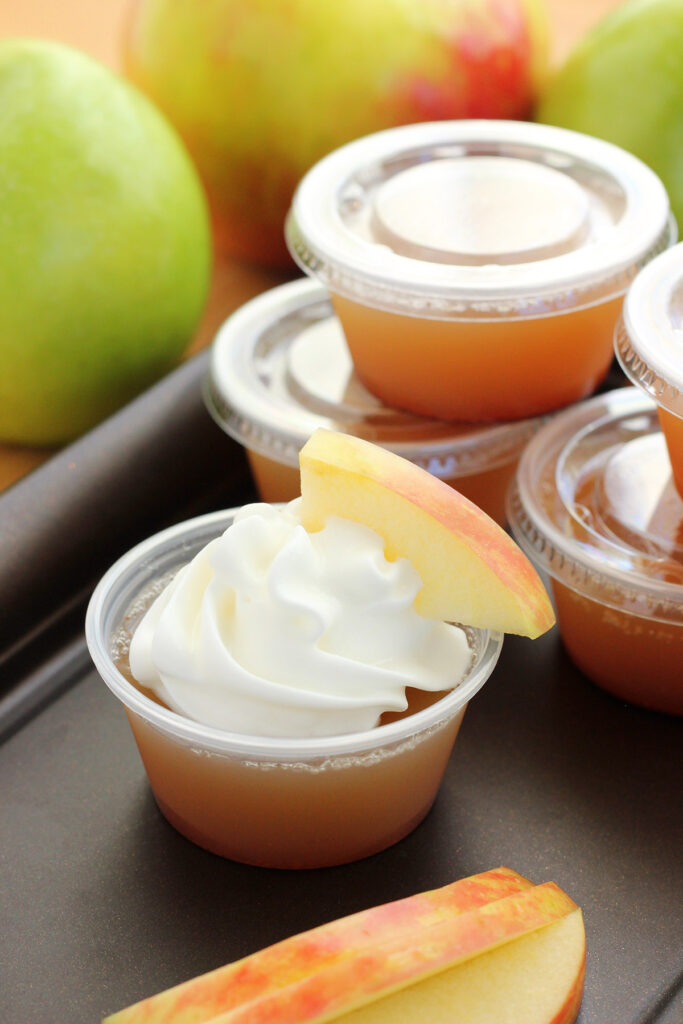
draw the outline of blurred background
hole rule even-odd
[[[131,6],[131,0],[100,0],[95,4],[87,0],[25,0],[20,4],[12,0],[3,0],[0,4],[0,36],[32,35],[53,39],[82,48],[113,68],[120,67],[120,40],[126,16]],[[607,12],[620,4],[624,0],[546,0],[552,26],[551,59],[557,63],[567,54],[578,38]]]
[[[0,38],[21,36],[40,37],[65,43],[83,50],[116,71],[122,71],[122,39],[131,8],[131,0],[61,0],[57,3],[52,0],[0,0]],[[216,254],[209,297],[198,328],[186,353],[186,357],[210,343],[220,323],[236,308],[252,296],[297,274],[295,267],[267,268],[222,254]],[[551,68],[559,66],[580,38],[611,9],[618,7],[623,0],[544,0],[549,22],[549,60]],[[45,459],[55,449],[40,446],[0,443],[0,490],[7,487]]]

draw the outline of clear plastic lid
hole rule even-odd
[[[537,418],[490,426],[461,425],[423,418],[387,406],[365,389],[355,374],[343,334],[324,287],[314,280],[302,279],[270,290],[245,305],[227,320],[215,338],[204,395],[210,413],[224,430],[248,448],[285,465],[298,466],[298,452],[316,427],[340,430],[382,445],[443,479],[479,473],[514,460],[542,421]]]
[[[485,120],[424,123],[399,127],[361,138],[329,154],[308,172],[297,189],[285,228],[291,253],[300,266],[338,294],[378,309],[439,319],[529,317],[574,308],[622,294],[639,268],[676,239],[667,194],[659,178],[637,158],[612,144],[563,129],[530,123]]]
[[[597,396],[554,417],[529,443],[522,456],[508,501],[508,516],[513,535],[526,553],[557,581],[601,603],[663,622],[683,625],[683,504],[674,487],[665,440],[659,431],[654,401],[630,386]]]
[[[508,518],[515,538],[530,557],[548,574],[578,592],[608,606],[662,622],[683,624],[683,502],[674,488],[664,439],[659,429],[655,404],[645,395],[630,387],[606,393],[569,409],[546,424],[532,440],[522,456],[508,503]]]
[[[683,242],[660,255],[640,272],[630,287],[625,301],[623,314],[615,333],[615,346],[618,358],[627,376],[660,405],[683,419]]]

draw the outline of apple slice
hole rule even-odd
[[[424,583],[415,600],[416,609],[426,617],[535,637],[549,629],[555,621],[552,606],[537,572],[513,540],[484,512],[444,482],[397,455],[359,438],[318,428],[300,451],[302,524],[310,533],[322,529],[328,516],[337,515],[369,526],[384,538],[387,559],[408,558]]]
[[[340,960],[355,956],[364,949],[391,939],[409,939],[424,929],[503,898],[532,888],[532,883],[508,867],[500,867],[452,883],[446,886],[368,909],[295,936],[144,1000],[108,1017],[104,1024],[201,1024],[215,1015],[289,985],[312,973]]]
[[[324,1024],[352,1011],[397,992],[422,980],[559,920],[577,909],[572,900],[553,883],[548,882],[413,932],[368,945],[345,958],[336,960],[321,970],[309,971],[298,980],[211,1018],[209,1024]],[[420,1012],[414,1020],[427,1021]]]
[[[564,917],[538,930],[351,1012],[333,1018],[334,1024],[476,1024],[571,1024],[576,1020],[582,1000],[585,969],[585,935],[581,911],[577,909]]]

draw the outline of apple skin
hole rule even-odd
[[[452,487],[399,455],[356,437],[320,428],[313,433],[300,452],[302,525],[312,533],[322,528],[329,515],[338,515],[369,526],[384,538],[386,559],[407,557],[424,582],[415,599],[415,608],[425,617],[536,637],[551,628],[555,620],[550,600],[535,569],[513,540],[493,519]]]
[[[209,279],[211,256],[209,220],[201,184],[178,136],[144,96],[87,56],[58,44],[35,40],[8,40],[0,43],[0,358],[0,439],[24,443],[57,445],[80,434],[171,369],[190,340],[203,307]]]
[[[409,937],[417,931],[507,896],[528,890],[533,884],[510,868],[500,867],[454,882],[449,885],[371,908],[293,936],[237,962],[231,963],[144,1000],[108,1017],[106,1024],[197,1024],[260,996],[264,996],[300,979],[313,964],[320,969],[391,937]]]
[[[375,943],[321,970],[307,971],[299,980],[214,1017],[211,1024],[324,1024],[433,975],[549,925],[577,909],[572,900],[553,883],[549,882],[501,899],[405,936],[390,938],[381,943]]]
[[[130,19],[124,45],[124,68],[132,80],[146,91],[177,127],[199,167],[210,198],[216,240],[222,251],[267,264],[292,265],[283,238],[284,220],[297,182],[318,159],[349,140],[396,124],[464,117],[517,118],[529,116],[546,68],[547,17],[539,0],[302,0],[139,0]]]
[[[445,887],[370,909],[296,936],[118,1012],[105,1020],[107,1024],[187,1024],[270,1021],[303,1024],[357,1006],[442,969],[444,965],[462,961],[556,921],[576,910],[573,901],[552,883],[536,886],[505,866],[464,879]]]
[[[550,81],[537,110],[537,120],[576,130],[611,141],[639,157],[659,175],[668,191],[675,218],[683,225],[683,27],[683,4],[678,0],[626,0],[584,36],[563,66]]]

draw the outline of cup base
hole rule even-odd
[[[681,675],[681,656],[683,652],[683,627],[669,623],[662,623],[606,606],[553,581],[553,589],[562,641],[569,657],[581,672],[602,689],[625,702],[650,710],[673,715],[683,715],[683,679]]]
[[[396,746],[379,747],[361,756],[346,755],[308,761],[259,762],[223,756],[177,742],[129,711],[128,718],[158,806],[171,825],[192,842],[220,856],[255,866],[289,869],[327,867],[361,859],[389,847],[412,831],[424,818],[433,804],[464,714],[464,707],[446,721]]]
[[[396,831],[373,843],[367,843],[346,847],[342,841],[335,852],[312,851],[304,836],[298,847],[294,844],[285,852],[274,851],[271,857],[266,849],[251,850],[247,843],[243,846],[237,837],[223,841],[205,833],[184,820],[154,794],[156,803],[167,822],[188,840],[205,850],[223,858],[254,867],[283,870],[307,870],[339,866],[361,860],[381,852],[394,845],[415,830],[427,816],[435,802],[436,794],[429,804],[410,821],[405,823]]]

